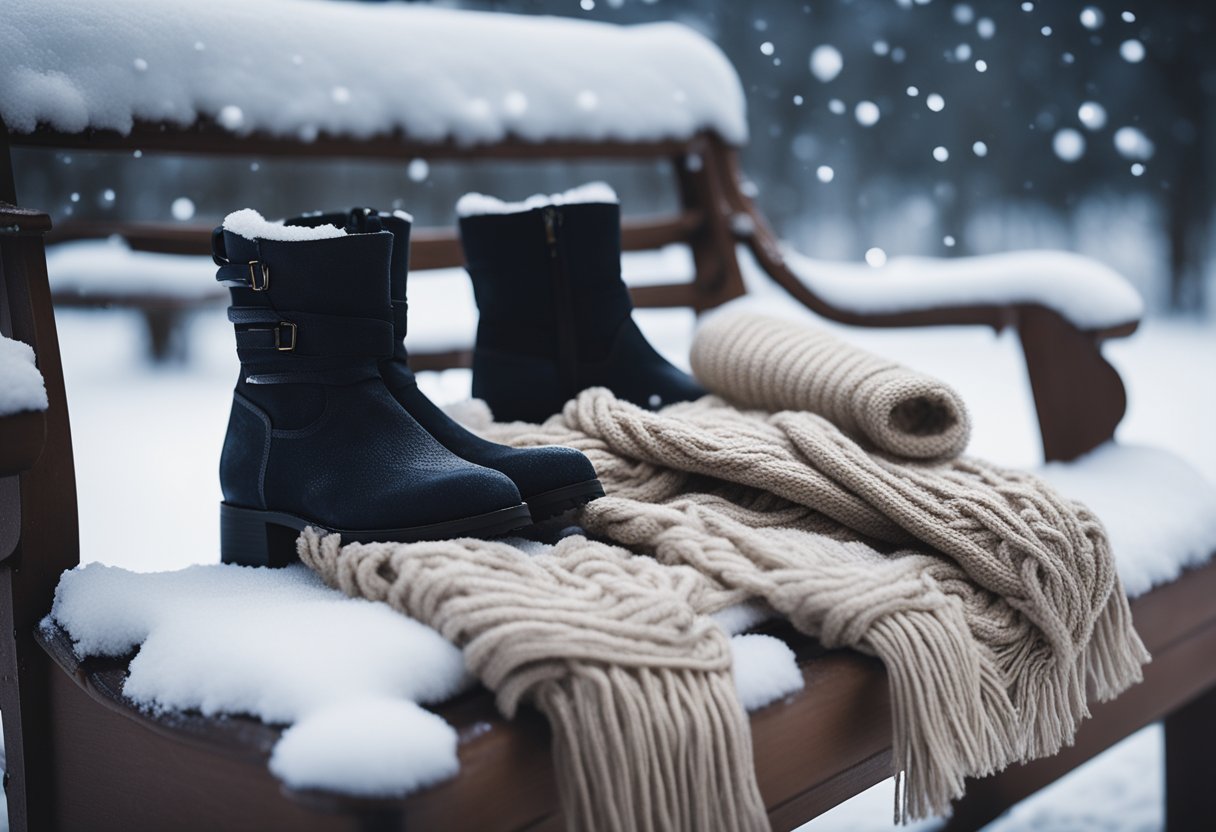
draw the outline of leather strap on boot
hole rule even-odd
[[[240,241],[240,251],[245,257],[229,259],[223,231],[218,228],[212,239],[212,256],[218,267],[216,280],[232,290],[233,304],[228,311],[228,320],[234,324],[238,353],[249,384],[317,383],[346,384],[378,376],[377,362],[393,355],[395,310],[386,303],[379,310],[385,317],[367,317],[326,313],[325,296],[311,298],[306,309],[278,305],[292,297],[300,300],[299,282],[293,293],[291,281],[313,281],[307,285],[324,287],[332,283],[334,292],[350,291],[333,272],[314,273],[307,261],[293,263],[289,257],[287,271],[283,271],[282,242],[267,247],[259,240]],[[302,245],[325,245],[323,241],[305,241]],[[278,271],[269,262],[277,257]]]

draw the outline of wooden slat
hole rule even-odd
[[[511,137],[489,144],[461,144],[453,141],[435,142],[413,140],[399,133],[360,138],[322,134],[310,141],[258,132],[239,135],[220,127],[211,120],[203,119],[193,125],[183,126],[161,123],[137,122],[127,134],[106,130],[88,130],[81,132],[62,132],[43,126],[31,133],[10,133],[9,142],[14,146],[103,151],[157,151],[175,154],[194,154],[332,159],[336,158],[462,160],[504,159],[550,161],[557,158],[574,159],[641,159],[683,156],[700,137],[685,140],[633,141],[607,140],[603,141],[557,140],[537,142]]]

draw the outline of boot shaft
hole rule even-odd
[[[615,201],[567,203],[554,202],[501,213],[469,213],[484,205],[487,198],[463,199],[459,207],[461,240],[479,311],[478,348],[547,357],[572,348],[579,361],[602,361],[622,324],[628,320],[633,306],[621,275],[620,209]]]
[[[408,330],[408,278],[412,216],[403,211],[383,212],[370,208],[353,208],[346,211],[322,213],[318,212],[305,214],[285,220],[284,224],[289,227],[315,228],[331,226],[344,230],[349,236],[389,232],[393,238],[389,270],[389,281],[393,318],[393,357],[403,360],[408,358],[403,342]]]
[[[541,421],[560,410],[564,403],[588,387],[606,387],[620,398],[654,409],[705,394],[698,384],[655,352],[631,317],[632,303],[621,273],[620,209],[608,186],[595,183],[555,197],[539,197],[512,205],[474,193],[458,203],[462,242],[480,314],[473,364],[473,395],[486,401],[497,419]]]
[[[231,214],[213,234],[213,258],[218,266],[217,279],[231,290],[229,317],[234,324],[243,382],[251,384],[307,383],[347,383],[375,375],[377,360],[392,354],[394,326],[389,281],[394,242],[391,232],[348,234],[344,229],[327,225],[304,229],[267,222],[251,210]]]

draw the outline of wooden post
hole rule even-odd
[[[719,142],[707,138],[693,143],[689,152],[673,157],[682,206],[685,213],[701,212],[701,224],[688,237],[696,272],[694,277],[693,308],[698,314],[744,294],[745,289],[735,251],[735,235],[730,225],[732,214],[726,192],[729,185],[723,180],[724,170],[719,156],[724,151]]]
[[[1056,312],[1040,306],[1027,306],[1019,308],[1018,329],[1039,421],[1044,456],[1047,461],[1073,459],[1091,450],[1111,438],[1126,409],[1126,393],[1118,373],[1101,355],[1099,338],[1092,334],[1081,332]]]
[[[34,466],[16,476],[20,507],[0,503],[6,525],[15,521],[20,532],[15,548],[0,563],[0,703],[6,740],[6,787],[11,828],[16,831],[55,829],[49,679],[53,664],[33,638],[39,622],[50,610],[54,590],[63,571],[78,564],[78,522],[70,431],[56,331],[46,273],[42,234],[51,226],[48,215],[0,204],[0,322],[5,334],[33,346],[48,395],[45,444]]]
[[[1211,829],[1216,823],[1216,794],[1212,787],[1216,779],[1216,688],[1207,691],[1166,717],[1164,721],[1166,790],[1165,809],[1166,829],[1170,832]]]
[[[6,126],[0,121],[0,203],[17,204],[15,180],[11,157],[9,134]]]

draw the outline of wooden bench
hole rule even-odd
[[[634,287],[636,305],[709,310],[746,293],[737,247],[746,247],[768,277],[816,314],[842,323],[874,327],[968,325],[1017,329],[1024,352],[1047,460],[1069,460],[1110,439],[1126,408],[1123,384],[1099,351],[1103,340],[1132,333],[1135,319],[1083,330],[1043,302],[946,304],[868,315],[829,302],[788,265],[766,220],[742,187],[737,147],[712,130],[660,141],[524,141],[514,137],[482,145],[415,141],[396,131],[358,138],[322,132],[305,140],[260,132],[235,133],[202,116],[189,127],[137,120],[130,131],[36,129],[11,133],[0,123],[0,332],[32,344],[51,399],[47,413],[0,417],[0,703],[7,742],[6,783],[14,831],[59,829],[554,829],[562,826],[544,720],[533,712],[508,723],[498,716],[489,693],[479,688],[435,709],[461,733],[459,777],[401,801],[285,791],[265,765],[279,730],[244,718],[208,719],[196,714],[151,715],[137,710],[121,695],[127,660],[76,660],[63,631],[39,628],[61,573],[80,562],[71,436],[44,247],[47,242],[121,235],[135,250],[207,254],[211,228],[127,223],[66,223],[54,230],[47,215],[18,206],[10,146],[149,154],[346,159],[550,162],[557,159],[661,160],[672,167],[679,208],[670,216],[626,218],[622,243],[631,252],[682,243],[690,248],[695,271],[688,281]],[[1206,810],[1207,788],[1216,776],[1209,748],[1216,743],[1216,566],[1209,564],[1133,602],[1137,625],[1154,658],[1142,683],[1111,704],[1097,706],[1070,750],[974,784],[956,809],[953,828],[973,828],[1126,735],[1157,719],[1166,718],[1169,823],[1180,828]],[[757,774],[774,829],[793,827],[892,775],[887,679],[879,661],[848,651],[829,651],[781,626],[772,628],[795,648],[807,685],[802,692],[752,715]],[[462,253],[452,228],[417,230],[410,255],[414,270],[460,266]],[[469,364],[467,350],[410,355],[416,370]]]
[[[5,206],[0,212],[0,328],[34,346],[51,398],[46,417],[0,419],[0,448],[23,450],[0,455],[0,545],[0,626],[9,637],[0,640],[0,702],[6,733],[10,812],[14,829],[207,828],[425,828],[532,829],[561,827],[544,721],[532,713],[508,724],[496,714],[489,693],[479,689],[436,709],[462,733],[459,777],[402,801],[372,801],[334,795],[284,791],[264,765],[278,730],[248,719],[142,714],[121,697],[125,661],[76,661],[62,631],[39,629],[60,573],[79,562],[70,432],[42,241],[50,219],[39,212]],[[1017,327],[1025,351],[1048,460],[1071,458],[1110,438],[1124,410],[1123,384],[1097,348],[1103,339],[1134,330],[1135,322],[1107,331],[1083,332],[1043,305],[963,306],[870,316],[844,311],[821,300],[785,266],[768,224],[740,188],[735,149],[711,134],[662,144],[533,145],[511,142],[472,151],[451,146],[422,148],[393,137],[367,142],[323,138],[307,145],[259,136],[239,138],[205,124],[184,130],[142,124],[129,136],[105,133],[68,135],[45,131],[7,138],[0,156],[0,193],[15,198],[6,144],[122,150],[346,156],[487,158],[666,157],[676,168],[683,210],[675,216],[628,222],[625,246],[633,251],[682,241],[692,249],[697,271],[691,282],[635,289],[638,305],[711,308],[743,293],[735,244],[747,244],[772,278],[814,311],[829,318],[863,326],[970,324]],[[1113,703],[1097,706],[1072,749],[974,784],[956,810],[952,828],[972,828],[1154,719],[1166,718],[1170,824],[1201,816],[1213,770],[1208,744],[1216,738],[1216,635],[1216,565],[1207,565],[1133,603],[1137,624],[1154,658],[1143,682]],[[884,671],[877,661],[848,651],[823,651],[810,639],[776,628],[795,647],[807,681],[804,692],[753,715],[756,768],[774,828],[791,828],[891,775],[889,702]],[[420,233],[411,261],[417,269],[459,264],[459,245],[449,229]],[[203,251],[202,230],[164,232],[124,226],[116,231],[157,250]],[[42,445],[34,463],[30,444]]]

